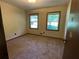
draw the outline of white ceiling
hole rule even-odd
[[[28,0],[4,0],[4,1],[12,4],[25,9],[27,10],[32,9],[38,8],[47,7],[59,5],[68,3],[70,1],[68,0],[37,0],[36,3],[29,3]]]

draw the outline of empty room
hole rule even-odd
[[[71,0],[0,0],[0,11],[2,16],[2,23],[3,23],[4,33],[5,34],[6,45],[7,45],[7,52],[9,52],[7,53],[9,59],[69,59],[67,57],[72,57],[74,54],[78,54],[76,52],[79,52],[78,50],[79,47],[78,45],[79,45],[78,41],[76,41],[76,43],[74,43],[75,44],[75,46],[73,44],[71,45],[71,43],[75,42],[74,39],[76,38],[76,39],[79,38],[79,36],[77,35],[77,33],[79,34],[76,29],[76,33],[74,29],[74,28],[77,29],[79,25],[78,25],[78,22],[79,20],[76,21],[76,20],[74,21],[74,19],[78,19],[79,17],[77,18],[76,12],[77,11],[79,10],[78,7],[75,7],[76,6],[75,3],[78,5],[78,3],[74,1],[71,1]],[[70,53],[69,51],[75,51],[71,49],[77,49],[74,53]],[[69,42],[69,41],[71,41],[71,39],[74,41],[70,43],[67,43],[67,41]],[[67,48],[70,48],[71,50],[67,50]],[[76,9],[75,12],[74,9]],[[71,13],[72,15],[70,15]],[[76,37],[74,38],[74,36]],[[72,39],[73,37],[74,39]],[[72,46],[73,48],[71,48]],[[70,39],[70,40],[67,39]],[[78,46],[78,49],[77,46]]]

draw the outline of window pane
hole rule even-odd
[[[50,30],[58,30],[59,17],[60,16],[59,13],[50,13],[49,12],[48,17],[47,21],[48,19],[47,25],[47,29]]]
[[[31,15],[30,18],[30,27],[33,28],[37,29],[38,27],[38,15]]]

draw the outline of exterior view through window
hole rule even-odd
[[[32,14],[34,15],[30,15],[30,28],[37,29],[38,29],[38,14]]]
[[[50,12],[49,14],[48,12],[47,19],[47,30],[59,30],[59,24],[60,16],[60,12]]]

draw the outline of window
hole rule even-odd
[[[59,22],[60,16],[60,12],[50,12],[49,14],[48,12],[47,19],[47,30],[55,30],[55,31],[59,30]]]
[[[38,14],[34,14],[30,15],[30,28],[37,29],[38,27]]]

